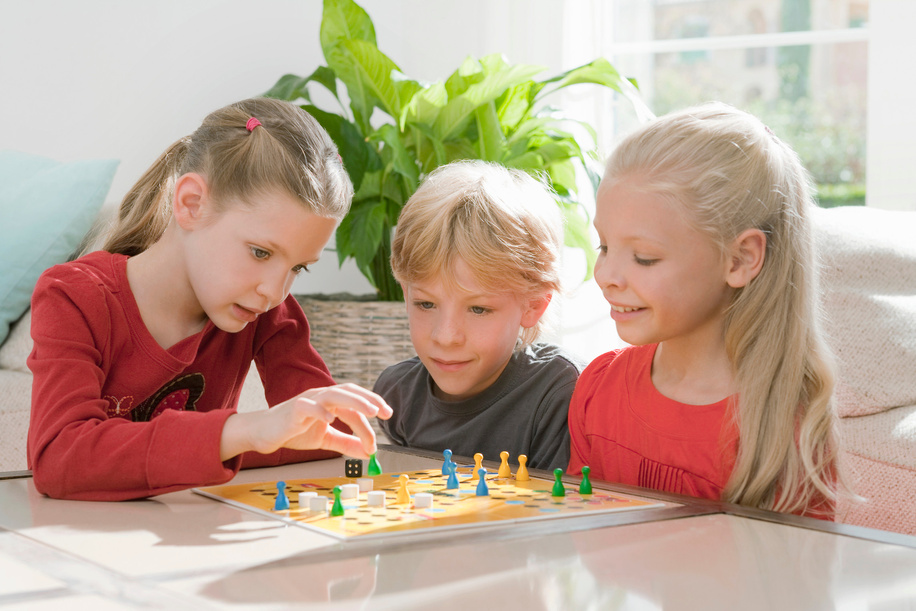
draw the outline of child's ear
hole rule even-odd
[[[173,215],[181,228],[186,229],[191,229],[200,223],[207,213],[208,191],[208,186],[205,179],[198,173],[187,173],[178,178],[174,187],[173,206]]]
[[[520,325],[524,328],[530,328],[535,326],[543,315],[550,303],[552,297],[552,293],[545,293],[529,298],[527,304],[527,308],[522,317]]]
[[[728,268],[726,275],[726,283],[733,288],[745,287],[749,282],[759,274],[765,259],[766,249],[766,235],[760,229],[748,229],[741,233],[735,240],[729,253]]]

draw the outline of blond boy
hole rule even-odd
[[[562,218],[548,188],[524,172],[484,162],[454,162],[433,171],[403,208],[392,245],[392,269],[404,290],[412,341],[418,356],[385,369],[373,388],[392,406],[395,415],[381,426],[396,444],[438,451],[450,449],[457,455],[470,456],[478,452],[494,461],[506,450],[512,462],[525,453],[530,468],[565,468],[569,458],[568,405],[582,364],[554,344],[535,343],[545,323],[544,314],[559,286],[559,263],[563,232]]]

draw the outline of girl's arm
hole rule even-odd
[[[375,407],[375,414],[363,413],[361,420],[375,416],[387,419],[392,412],[383,399],[376,394],[351,384],[337,387],[326,365],[310,343],[310,328],[301,307],[293,295],[289,295],[284,302],[258,319],[254,337],[253,353],[270,410],[248,414],[238,414],[241,418],[234,417],[229,433],[232,437],[230,453],[240,448],[244,450],[241,456],[243,468],[265,467],[335,457],[341,453],[353,456],[362,456],[362,449],[336,450],[324,443],[312,446],[302,446],[294,432],[299,426],[296,416],[283,415],[273,412],[290,401],[302,397],[311,400],[316,391],[323,390],[318,396],[322,403],[344,401],[345,407],[355,396]],[[257,443],[258,447],[266,448],[275,447],[274,451],[259,451],[246,440],[239,446],[233,430],[237,425],[272,427],[287,417],[291,419],[289,432],[278,435],[291,441],[278,447],[263,441]],[[327,429],[328,443],[333,439],[335,446],[343,442],[350,448],[358,448],[367,437],[365,429],[361,427],[356,437],[347,434],[357,431],[343,417],[344,411]],[[372,442],[369,447],[375,448],[375,435],[369,427]],[[287,413],[292,409],[287,406],[282,410]],[[273,434],[265,433],[267,437],[274,438]],[[336,389],[329,393],[331,386]]]

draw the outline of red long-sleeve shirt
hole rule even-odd
[[[253,359],[258,366],[269,405],[275,405],[307,389],[334,384],[325,364],[309,342],[309,327],[301,308],[292,296],[237,333],[226,333],[208,322],[203,330],[166,349],[158,345],[143,323],[126,275],[126,256],[97,251],[75,261],[50,268],[41,276],[32,297],[32,336],[35,344],[27,362],[34,375],[27,456],[37,490],[52,497],[89,500],[118,500],[145,497],[196,486],[220,484],[232,478],[241,467],[267,466],[335,456],[332,452],[282,450],[266,455],[250,452],[222,463],[218,449],[225,420],[236,411],[240,390]]]

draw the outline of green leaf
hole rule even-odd
[[[323,52],[329,67],[346,86],[354,119],[364,134],[372,130],[369,122],[375,102],[371,89],[361,80],[350,53],[343,46],[345,42],[360,41],[371,46],[376,46],[374,27],[371,20],[364,10],[351,0],[324,0],[320,37]]]
[[[441,83],[436,83],[417,91],[408,102],[404,104],[400,121],[401,129],[405,130],[408,123],[430,126],[434,123],[439,113],[448,101],[445,85]]]
[[[279,79],[263,96],[288,101],[295,101],[303,99],[310,103],[309,95],[306,86],[311,77],[302,77],[292,74],[286,74]]]
[[[326,66],[320,66],[307,78],[311,81],[317,82],[322,85],[328,90],[339,100],[337,89],[337,76],[333,70]]]
[[[411,191],[419,184],[419,169],[415,160],[403,144],[398,130],[393,124],[384,124],[371,137],[371,141],[384,143],[391,156],[392,169],[399,174],[407,179],[412,186]]]
[[[371,157],[376,154],[374,150],[351,122],[339,115],[323,111],[313,106],[306,105],[302,107],[319,122],[337,146],[345,167],[356,190],[360,188],[365,174],[371,167]]]
[[[494,103],[479,106],[475,111],[478,135],[478,142],[477,151],[479,158],[488,161],[499,161],[505,150],[505,139],[499,122],[499,118]]]
[[[588,280],[592,275],[597,257],[597,252],[594,246],[590,232],[590,221],[587,216],[583,214],[584,208],[578,204],[559,201],[565,221],[564,244],[569,247],[581,249],[586,256],[587,268],[583,280]]]
[[[408,126],[425,136],[425,142],[431,145],[434,153],[434,157],[421,159],[421,169],[423,173],[428,173],[437,167],[446,163],[447,156],[444,144],[433,131],[431,126],[421,123],[414,124],[412,123]]]
[[[363,40],[377,47],[374,26],[371,19],[365,11],[352,0],[324,0],[323,5],[322,19],[319,33],[320,43],[326,58],[329,51],[343,40]]]
[[[491,102],[502,95],[505,91],[529,79],[543,69],[537,66],[517,65],[503,71],[486,75],[484,79],[479,82],[468,87],[466,91],[457,97],[449,101],[440,113],[434,125],[435,131],[444,141],[463,131],[470,116],[478,106]]]
[[[577,193],[576,172],[575,165],[572,160],[567,158],[565,160],[553,163],[548,166],[547,170],[553,185],[558,192],[562,190],[564,194]]]
[[[382,233],[386,215],[386,209],[383,201],[377,199],[355,202],[347,216],[351,219],[348,245],[358,266],[362,269],[368,267],[374,257],[382,239]]]
[[[445,88],[449,98],[454,98],[465,92],[470,86],[481,81],[484,77],[483,69],[480,62],[469,56],[462,63],[445,81]]]
[[[575,84],[588,83],[601,85],[622,93],[620,84],[623,79],[615,68],[604,58],[598,58],[590,63],[567,71],[555,77],[542,81],[542,84],[557,83],[556,90]]]
[[[551,83],[558,83],[555,88],[544,94],[545,96],[568,86],[585,83],[605,86],[623,95],[633,104],[639,120],[649,120],[655,116],[642,100],[635,85],[635,81],[622,77],[606,58],[598,58],[590,63],[568,71],[556,77],[542,81],[542,86]]]
[[[530,100],[528,93],[532,87],[532,83],[527,81],[507,90],[505,95],[500,98],[497,110],[500,122],[505,134],[514,131],[523,120],[529,115],[531,108]]]
[[[579,157],[581,153],[577,144],[571,139],[552,139],[535,148],[547,167],[558,162],[572,158]]]
[[[340,44],[347,51],[350,57],[352,71],[360,81],[360,88],[368,91],[380,102],[382,110],[394,118],[399,117],[401,106],[393,75],[400,70],[397,65],[373,45],[361,40],[347,40]],[[350,83],[340,77],[347,85],[349,91]]]

